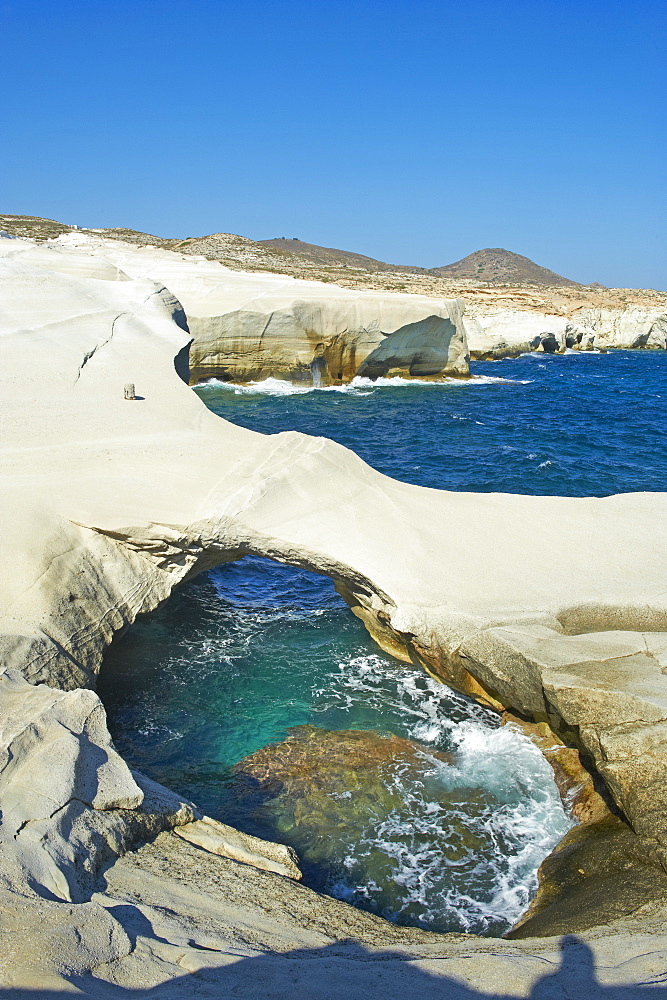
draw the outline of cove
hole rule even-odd
[[[135,767],[192,799],[210,815],[256,835],[290,844],[297,850],[307,885],[397,921],[434,929],[499,934],[508,929],[527,904],[536,886],[536,867],[571,825],[562,807],[548,763],[527,738],[499,724],[498,717],[415,669],[381,654],[325,578],[251,557],[217,569],[185,586],[163,609],[138,624],[109,652],[98,686],[117,748]],[[293,776],[286,789],[258,787],[253,774],[234,774],[234,765],[268,744],[278,743],[305,725],[326,731],[357,730],[407,738],[419,748],[415,758],[399,754],[358,782],[342,760],[323,788]],[[330,745],[321,750],[320,774],[332,768]]]
[[[498,726],[496,717],[376,650],[326,580],[253,558],[220,568],[186,586],[159,613],[135,625],[109,654],[100,685],[115,743],[131,763],[198,802],[208,813],[258,834],[294,844],[301,857],[308,884],[397,921],[442,930],[500,934],[519,916],[535,886],[535,868],[569,826],[544,760],[524,738]],[[201,395],[216,412],[259,430],[299,429],[338,438],[381,470],[410,481],[441,487],[587,495],[647,487],[660,472],[659,443],[644,433],[647,418],[658,422],[660,395],[655,377],[664,355],[534,357],[475,367],[485,379],[469,386],[359,384],[346,391],[297,392],[285,384],[250,387],[205,386]],[[404,758],[384,774],[384,786],[392,792],[382,804],[336,786],[318,824],[294,816],[279,790],[257,788],[233,765],[303,726],[388,733],[417,742],[421,769],[404,774]],[[617,403],[627,393],[629,407]]]

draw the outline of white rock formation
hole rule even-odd
[[[667,313],[662,309],[635,306],[619,309],[578,309],[568,315],[547,314],[536,311],[468,306],[463,318],[471,357],[479,359],[518,355],[530,351],[540,351],[548,353],[563,353],[566,348],[578,350],[645,349],[667,349]]]
[[[543,351],[549,353],[560,353],[564,352],[567,321],[565,317],[518,310],[496,309],[485,311],[470,308],[463,317],[471,357],[483,359],[517,355],[531,351]]]
[[[8,241],[0,250],[8,258],[68,274],[111,279],[123,277],[146,278],[168,286],[182,304],[195,342],[189,355],[193,380],[214,377],[240,381],[274,377],[325,384],[350,380],[356,375],[375,377],[396,374],[414,377],[467,376],[469,372],[467,348],[459,304],[454,300],[436,300],[421,296],[350,290],[319,282],[302,281],[284,275],[239,273],[212,262],[150,247],[141,248],[84,236],[69,236],[36,247],[30,240]]]
[[[659,309],[653,309],[631,306],[621,311],[610,309],[590,309],[578,310],[573,316],[573,330],[568,332],[571,342],[568,346],[581,349],[647,348],[652,349],[667,349],[667,313]]]
[[[524,995],[558,957],[553,942],[456,941],[387,925],[274,875],[211,856],[230,875],[222,891],[203,853],[171,835],[113,863],[102,883],[94,879],[120,854],[149,834],[200,820],[190,805],[128,771],[109,741],[100,704],[88,687],[113,632],[163,601],[187,574],[253,552],[329,574],[380,643],[403,658],[416,657],[463,690],[578,731],[617,802],[658,859],[667,848],[667,678],[663,672],[667,623],[667,494],[639,494],[593,499],[447,493],[410,486],[381,476],[340,445],[290,432],[266,437],[237,427],[211,414],[175,371],[188,341],[180,305],[170,289],[145,277],[116,280],[71,276],[5,254],[0,263],[0,418],[5,510],[0,521],[0,646],[5,677],[1,682],[0,952],[6,965],[2,985],[52,985],[60,975],[93,968],[98,981],[147,986],[203,969],[223,971],[239,957],[259,962],[260,978],[245,996],[266,996],[261,969],[283,988],[294,971],[305,989],[335,969],[359,968],[359,952],[302,954],[356,936],[381,979],[397,969],[382,948],[396,944],[415,969],[417,994],[423,995],[426,973],[492,992],[500,981]],[[665,971],[667,935],[649,903],[642,913],[587,936],[609,983],[635,982]],[[222,977],[211,986],[211,996],[242,989],[242,979]],[[127,382],[136,384],[136,400],[122,396]],[[276,956],[300,948],[282,967]]]
[[[535,311],[467,306],[463,317],[471,357],[479,359],[518,355],[530,351],[561,353],[567,348],[578,350],[645,349],[665,349],[667,345],[667,313],[660,309],[632,306],[622,309],[577,309],[569,315],[546,314]]]

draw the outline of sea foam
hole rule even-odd
[[[530,380],[520,380],[489,376],[473,376],[469,379],[447,378],[439,380],[409,379],[398,376],[373,379],[356,375],[352,381],[343,385],[323,386],[307,385],[269,377],[263,380],[242,384],[222,381],[214,378],[198,384],[196,389],[223,389],[239,395],[256,394],[275,396],[301,395],[316,392],[330,393],[334,392],[361,396],[369,394],[379,389],[413,388],[426,386],[467,388],[498,384],[528,384]]]

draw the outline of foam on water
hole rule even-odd
[[[473,933],[499,933],[515,922],[536,890],[539,864],[572,824],[563,810],[550,768],[535,745],[523,734],[509,727],[498,728],[495,716],[418,671],[407,670],[400,675],[378,654],[353,658],[338,665],[325,686],[314,691],[313,711],[326,712],[336,705],[351,710],[357,699],[400,715],[410,737],[437,750],[454,751],[453,764],[424,753],[422,781],[396,767],[389,782],[404,806],[391,812],[377,827],[374,823],[338,861],[346,874],[331,878],[324,887],[336,897],[372,909],[391,920],[442,930],[461,930]],[[366,857],[380,853],[388,860],[390,872],[383,883],[363,878]],[[461,831],[468,830],[470,843],[464,846]]]
[[[273,396],[305,395],[311,393],[339,393],[355,395],[366,395],[378,389],[392,388],[435,386],[440,387],[478,387],[494,384],[528,384],[528,380],[519,380],[490,376],[473,376],[469,379],[447,378],[438,380],[410,379],[398,376],[373,379],[356,375],[350,382],[343,385],[321,386],[290,382],[272,377],[243,384],[227,382],[212,378],[198,384],[196,388],[201,391],[210,388],[227,390],[239,395],[253,395],[257,394]]]

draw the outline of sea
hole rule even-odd
[[[573,824],[559,797],[549,765],[532,743],[493,713],[378,649],[325,577],[253,556],[205,573],[180,588],[162,608],[136,622],[107,652],[98,687],[116,746],[131,765],[193,800],[208,814],[256,835],[291,845],[298,854],[306,885],[401,925],[500,937],[520,917],[536,891],[538,866]],[[345,386],[318,388],[271,379],[244,386],[212,380],[193,389],[213,412],[239,425],[268,434],[289,430],[330,437],[358,453],[372,467],[403,482],[450,490],[570,496],[596,496],[667,488],[667,351],[617,351],[606,353],[528,354],[518,358],[473,363],[471,381],[356,380]],[[333,732],[343,747],[348,732],[369,735],[368,767],[358,768],[330,739]],[[262,781],[252,763],[259,751],[294,771],[286,778]],[[394,736],[411,748],[370,766],[375,752]]]

